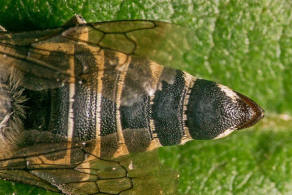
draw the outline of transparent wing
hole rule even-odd
[[[76,61],[76,56],[82,56],[85,61],[93,56],[99,56],[102,49],[114,51],[133,56],[137,56],[154,61],[159,64],[175,67],[184,63],[184,55],[191,48],[192,38],[191,33],[187,30],[177,25],[162,22],[152,21],[118,21],[114,22],[104,22],[80,25],[75,27],[65,27],[42,31],[37,31],[18,33],[14,33],[0,32],[0,57],[1,65],[9,69],[13,67],[23,73],[23,82],[25,86],[34,89],[40,89],[56,87],[68,82],[80,79],[84,73],[74,74],[74,68]],[[79,45],[90,47],[90,52],[78,51]],[[93,68],[86,72],[86,74],[92,74],[99,70]],[[139,86],[142,88],[146,86]]]
[[[178,25],[167,23],[166,22],[138,20],[139,21],[119,21],[105,22],[89,24],[86,26],[77,27],[70,29],[63,34],[64,37],[77,41],[83,39],[79,37],[85,37],[83,41],[100,47],[122,52],[126,54],[131,54],[148,58],[156,62],[165,66],[170,66],[174,67],[179,64],[183,64],[184,62],[183,58],[185,53],[191,49],[194,40],[192,34],[189,30]],[[80,30],[80,28],[88,28],[84,31]],[[84,34],[84,33],[88,33],[88,39]]]
[[[25,140],[27,145],[16,151],[9,157],[1,158],[0,163],[0,177],[2,178],[34,185],[44,188],[51,191],[61,192],[65,194],[120,194],[124,195],[129,194],[162,194],[175,194],[177,174],[166,167],[160,164],[157,151],[150,152],[121,157],[114,159],[103,159],[96,156],[91,152],[89,152],[92,145],[81,143],[76,143],[68,147],[68,142],[62,142],[62,138],[57,138],[53,135],[48,133],[40,133],[37,131],[28,131]]]
[[[169,67],[183,62],[183,54],[191,47],[186,39],[185,31],[178,26],[162,22],[148,21],[118,21],[80,25],[75,27],[64,27],[43,31],[15,33],[0,32],[0,78],[6,74],[13,74],[20,71],[20,80],[23,87],[34,90],[56,88],[68,83],[83,81],[94,81],[102,71],[105,91],[103,95],[110,98],[114,96],[110,89],[118,85],[117,75],[124,71],[124,66],[129,58],[136,60],[140,68],[128,66],[127,74],[130,78],[125,78],[127,89],[123,89],[130,95],[127,99],[138,99],[134,96],[142,96],[155,88],[155,82],[153,75],[149,75],[149,72],[156,73],[150,70],[146,72],[151,60]],[[176,177],[170,176],[168,170],[155,167],[153,162],[156,157],[148,159],[145,154],[136,159],[136,155],[124,157],[119,159],[101,159],[87,150],[82,143],[77,143],[73,146],[68,146],[68,141],[61,138],[39,137],[30,132],[32,146],[28,146],[29,141],[18,150],[0,159],[0,177],[35,185],[51,190],[65,193],[86,194],[96,193],[113,194],[139,194],[148,193],[150,188],[155,190],[154,195],[169,190],[169,181],[175,181]],[[38,140],[53,140],[50,144]],[[161,175],[166,175],[166,180],[161,179]],[[167,184],[166,189],[161,183]],[[104,67],[100,66],[103,60]]]
[[[43,89],[52,88],[59,86],[64,82],[69,81],[70,75],[68,64],[68,62],[65,62],[63,57],[60,56],[61,52],[57,50],[56,52],[50,51],[54,48],[41,49],[43,48],[35,48],[34,45],[38,45],[40,43],[49,43],[53,39],[59,37],[59,34],[65,29],[59,28],[58,29],[17,33],[0,32],[0,68],[4,70],[9,74],[16,71],[22,73],[20,78],[23,84],[37,90]],[[5,73],[1,72],[0,77]],[[59,47],[62,47],[62,44],[59,44]],[[65,54],[66,57],[71,54]]]

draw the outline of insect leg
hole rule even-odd
[[[4,27],[0,25],[0,32],[6,32],[7,31]]]
[[[79,15],[74,15],[74,16],[62,26],[66,27],[75,26],[83,24],[86,24],[87,23],[85,19]]]

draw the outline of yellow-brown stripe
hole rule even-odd
[[[96,107],[97,105],[96,112],[96,142],[94,152],[96,156],[100,157],[101,155],[101,104],[103,83],[102,79],[104,74],[104,50],[101,50],[98,56],[94,57],[96,58],[96,62],[98,66],[97,83],[98,81],[97,92],[97,102]]]
[[[190,134],[189,129],[185,123],[186,123],[187,119],[186,110],[187,112],[187,107],[189,102],[189,98],[190,96],[191,90],[196,80],[197,79],[193,76],[185,72],[182,73],[184,73],[185,85],[185,94],[183,108],[183,115],[184,135],[181,141],[181,144],[183,144],[188,141],[192,139],[191,135]]]
[[[156,132],[155,133],[155,128],[154,121],[152,117],[152,108],[154,103],[153,101],[155,97],[155,91],[151,94],[150,95],[150,104],[151,112],[150,117],[151,115],[149,122],[151,124],[149,124],[152,137],[152,140],[149,145],[147,149],[147,151],[149,151],[157,148],[162,146],[160,143],[159,139]],[[154,62],[150,62],[150,64],[149,65],[151,70],[153,82],[152,84],[155,86],[156,90],[159,88],[160,82],[160,77],[164,69],[164,67]]]
[[[69,104],[68,123],[68,131],[67,135],[68,139],[66,156],[65,159],[69,159],[69,162],[66,163],[70,164],[71,158],[71,152],[73,136],[74,126],[74,111],[73,106],[74,102],[75,90],[75,63],[74,55],[75,45],[71,44],[72,46],[71,50],[66,52],[71,54],[69,60],[69,68],[70,66],[69,72],[70,76],[69,85]],[[88,41],[88,28],[81,28],[79,34],[80,32],[80,38],[83,39],[87,39]]]
[[[115,70],[118,70],[120,72],[118,76],[118,79],[116,91],[116,97],[115,101],[117,110],[116,115],[117,132],[118,140],[118,144],[119,146],[117,150],[114,154],[113,157],[116,157],[127,154],[129,153],[128,149],[125,143],[125,140],[123,134],[121,122],[121,112],[120,114],[121,99],[122,91],[124,87],[124,83],[128,68],[129,65],[131,61],[131,57],[121,53],[117,52],[116,55],[116,56],[118,59],[119,63]]]

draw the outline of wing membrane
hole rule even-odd
[[[152,60],[165,66],[175,67],[185,63],[184,59],[184,54],[190,51],[193,42],[195,41],[192,34],[189,30],[178,25],[167,23],[166,22],[138,20],[139,21],[116,21],[97,23],[90,24],[86,26],[73,28],[63,33],[64,37],[74,40],[81,40],[93,45],[96,45],[100,47],[116,50],[128,54],[138,55]],[[88,40],[80,39],[82,33],[77,34],[78,28],[88,28]]]
[[[0,65],[2,69],[6,69],[7,72],[13,72],[12,69],[16,70],[22,73],[23,82],[26,86],[30,86],[31,88],[36,89],[53,88],[61,85],[63,81],[69,80],[70,76],[67,71],[68,67],[64,64],[60,63],[64,60],[61,60],[60,56],[56,55],[57,51],[50,56],[46,53],[50,53],[50,49],[34,48],[34,44],[42,43],[42,41],[50,40],[54,37],[61,32],[62,29],[55,29],[51,30],[17,33],[14,34],[10,33],[0,33],[0,59],[1,63]]]
[[[104,88],[107,89],[102,93],[108,98],[116,97],[109,89],[118,85],[117,72],[127,71],[129,77],[125,76],[124,81],[127,87],[123,90],[129,95],[122,97],[122,102],[127,102],[149,94],[155,90],[158,76],[161,72],[159,68],[151,68],[151,61],[168,66],[174,66],[183,63],[183,54],[190,49],[189,40],[186,40],[187,34],[181,27],[167,23],[151,21],[115,21],[81,25],[73,27],[64,27],[51,30],[15,33],[0,32],[0,78],[7,73],[11,74],[15,71],[21,73],[21,86],[33,90],[56,88],[68,83],[82,81],[87,78],[98,78],[102,70]],[[168,179],[156,178],[161,172],[172,173],[166,170],[153,166],[153,161],[158,156],[150,157],[152,153],[122,157],[118,159],[102,159],[89,152],[81,142],[70,146],[65,138],[50,135],[33,131],[29,131],[28,138],[18,148],[23,148],[0,158],[0,177],[39,186],[54,191],[61,191],[68,194],[91,194],[95,193],[106,194],[149,194],[149,189],[153,189],[153,194],[169,189],[169,185],[163,186],[161,181],[169,181]],[[135,65],[141,68],[134,67],[127,63],[127,59],[136,60]],[[81,70],[77,73],[75,63],[81,62]],[[103,62],[104,68],[98,65]],[[94,64],[97,68],[89,66]],[[166,178],[171,177],[166,173]]]
[[[15,67],[24,74],[24,85],[29,88],[34,89],[50,88],[59,86],[65,83],[76,79],[71,79],[75,76],[78,80],[79,75],[72,74],[72,58],[74,58],[76,47],[81,44],[85,44],[96,48],[94,53],[89,54],[99,55],[99,49],[105,49],[120,52],[129,55],[133,55],[145,58],[154,61],[159,64],[175,67],[184,63],[184,54],[190,50],[192,41],[190,37],[190,32],[179,26],[163,22],[149,21],[117,21],[115,22],[105,22],[81,25],[68,28],[66,27],[49,30],[18,33],[13,33],[1,32],[0,37],[0,56],[1,66],[11,67]],[[88,73],[93,75],[93,72]]]
[[[26,143],[30,143],[30,146],[22,147],[16,151],[11,156],[1,158],[0,163],[0,178],[9,179],[41,187],[51,191],[61,192],[65,194],[143,194],[158,194],[162,192],[165,194],[174,194],[177,175],[168,168],[161,166],[158,157],[157,151],[135,154],[112,159],[103,159],[96,156],[90,151],[92,141],[87,143],[76,143],[68,147],[68,142],[62,141],[62,139],[52,134],[35,131],[26,131],[27,137],[24,139]],[[37,141],[32,143],[29,139],[34,139]],[[47,139],[39,138],[41,137],[48,137]]]

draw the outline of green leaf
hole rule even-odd
[[[292,126],[291,120],[286,120],[284,115],[282,118],[266,118],[264,122],[256,128],[245,131],[239,132],[235,135],[219,140],[211,141],[200,141],[188,143],[181,147],[172,148],[168,148],[161,152],[165,164],[179,170],[180,175],[178,191],[182,194],[288,194],[292,190],[291,186],[292,180],[291,176],[292,172],[291,162],[292,158],[292,147],[291,143],[292,135],[287,129]]]
[[[79,0],[74,1],[62,0],[37,1],[31,0],[0,1],[0,24],[11,30],[43,29],[62,25],[66,21],[74,14],[80,14],[89,22],[99,21],[133,19],[146,19],[167,21],[185,26],[193,31],[195,41],[192,51],[184,55],[187,66],[179,67],[194,75],[219,82],[232,88],[250,97],[260,104],[266,111],[266,118],[255,128],[246,131],[242,131],[223,140],[211,141],[193,141],[183,146],[165,148],[160,150],[162,163],[173,168],[180,173],[178,192],[184,194],[284,194],[292,191],[291,153],[292,149],[291,136],[289,130],[292,126],[291,120],[292,106],[292,89],[291,85],[292,71],[292,3],[288,0],[248,0],[244,1],[230,0],[186,0],[178,1],[164,0],[158,1],[128,0],[124,1],[118,0],[109,1]],[[1,183],[0,192],[6,194],[31,194],[44,193],[44,191],[23,185],[6,182]]]

